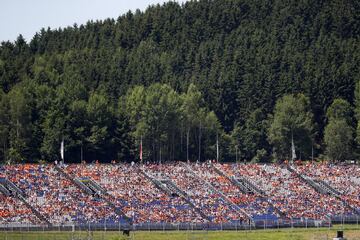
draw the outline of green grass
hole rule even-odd
[[[254,240],[320,240],[331,239],[336,236],[336,231],[342,229],[342,226],[337,225],[332,227],[331,229],[326,228],[298,229],[284,229],[241,231],[196,231],[192,232],[182,231],[171,231],[167,232],[157,231],[142,231],[132,232],[129,238],[124,237],[120,232],[92,232],[93,240],[121,240],[125,239],[144,240],[227,240],[239,239]],[[74,239],[79,240],[89,240],[87,232],[15,232],[7,231],[9,232],[0,232],[0,240],[70,240]],[[345,225],[344,227],[345,237],[349,240],[360,240],[360,226],[354,225]]]

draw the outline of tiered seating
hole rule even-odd
[[[172,180],[180,189],[186,192],[193,202],[195,206],[199,207],[211,220],[213,222],[217,223],[221,222],[236,221],[243,221],[246,217],[245,215],[237,211],[230,205],[225,201],[224,201],[218,193],[210,191],[206,186],[202,183],[190,172],[180,163],[171,163],[173,164],[153,165],[149,165],[144,167],[154,176],[158,176],[160,178],[168,178]]]
[[[25,200],[34,208],[33,212],[21,201],[14,196],[10,196],[0,193],[0,224],[13,223],[40,223],[34,212],[55,224],[80,223],[118,223],[125,220],[114,211],[114,207],[120,209],[136,223],[171,223],[188,222],[197,223],[206,222],[206,217],[201,217],[201,213],[207,216],[211,222],[218,223],[241,221],[247,220],[247,212],[254,218],[273,218],[275,213],[272,206],[282,211],[289,218],[326,219],[330,216],[345,215],[352,215],[355,211],[346,205],[343,200],[355,207],[360,208],[359,198],[360,194],[360,174],[359,167],[355,165],[334,165],[326,163],[314,163],[297,166],[297,171],[310,177],[324,181],[342,193],[341,198],[327,194],[321,194],[300,179],[298,175],[287,170],[286,166],[275,164],[216,164],[216,167],[229,176],[239,177],[243,176],[266,193],[267,201],[257,193],[242,193],[237,186],[226,177],[219,174],[208,164],[190,164],[190,171],[185,164],[177,163],[160,164],[148,164],[140,166],[133,164],[77,164],[66,166],[62,169],[72,177],[92,179],[109,194],[94,191],[90,194],[83,191],[68,178],[65,174],[61,173],[51,164],[44,165],[32,164],[0,166],[0,178],[6,178],[20,188],[25,194]],[[180,196],[158,189],[152,181],[148,179],[149,175],[156,180],[171,180],[166,182],[176,188]],[[148,175],[140,174],[139,168]],[[208,186],[205,182],[211,184],[214,188]]]
[[[32,211],[28,208],[18,199],[14,196],[6,196],[4,193],[3,195],[0,191],[0,224],[9,224],[20,223],[35,224],[39,223],[39,220],[33,215]],[[6,171],[5,167],[1,166],[0,167],[0,179],[1,179],[6,177],[5,172]]]
[[[19,200],[14,197],[6,196],[0,193],[0,224],[14,224],[19,223],[36,224],[40,223],[38,219],[33,215],[32,211],[28,208]]]
[[[117,204],[129,217],[133,218],[133,223],[148,222],[158,223],[163,222],[202,222],[203,220],[181,197],[175,196],[170,196],[158,189],[138,171],[137,166],[132,166],[127,164],[111,165],[102,165],[96,164],[94,165],[69,165],[66,169],[68,173],[81,177],[89,177],[94,180],[104,188],[112,196],[117,200]]]
[[[246,176],[264,189],[272,202],[278,208],[290,218],[326,219],[329,215],[352,214],[351,209],[347,209],[339,200],[332,196],[324,195],[318,193],[312,188],[304,183],[295,174],[288,171],[285,166],[276,165],[244,164],[225,164],[220,167],[229,174]]]
[[[301,174],[305,175],[314,179],[319,179],[327,183],[341,193],[341,198],[346,201],[351,205],[359,209],[360,212],[360,169],[358,166],[349,164],[337,165],[327,162],[319,163],[313,162],[309,162],[305,164],[298,162],[296,168]]]
[[[53,165],[43,165],[26,164],[22,165],[17,165],[7,166],[5,170],[6,177],[24,191],[30,204],[53,223],[58,223],[77,222],[82,223],[93,222],[95,223],[104,221],[113,222],[117,222],[118,218],[106,204],[98,198],[87,195],[71,184],[69,180],[60,175],[54,168]]]
[[[211,165],[209,161],[208,163],[196,164],[190,164],[195,173],[221,191],[236,204],[249,214],[252,216],[263,216],[269,218],[277,218],[276,214],[277,215],[267,201],[258,194],[246,194],[241,192],[241,190],[225,177],[218,174]],[[216,167],[221,167],[221,164],[215,164]]]

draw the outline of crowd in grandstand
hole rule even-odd
[[[28,208],[19,200],[15,198],[7,197],[4,195],[0,193],[0,223],[6,223],[10,222],[17,223],[39,223],[39,220],[33,215],[32,211]]]
[[[220,165],[218,166],[229,174],[234,175],[245,176],[253,181],[264,190],[268,198],[273,204],[290,218],[326,219],[330,216],[335,215],[350,214],[352,213],[351,209],[346,208],[343,203],[334,196],[320,194],[301,180],[296,174],[289,171],[284,165],[266,164],[228,164]]]
[[[297,164],[296,168],[300,173],[305,175],[314,179],[318,179],[324,181],[338,191],[339,191],[341,198],[349,203],[353,206],[360,208],[360,169],[357,165],[351,164],[336,164],[329,162],[323,162],[319,163],[315,162],[308,162],[304,164]]]
[[[62,173],[53,164],[29,164],[0,166],[0,179],[7,179],[24,192],[25,200],[37,211],[53,224],[82,223],[101,223],[106,222],[117,223],[125,220],[114,208],[118,209],[135,223],[171,223],[188,222],[197,223],[212,222],[216,223],[227,222],[241,222],[249,218],[265,217],[272,218],[326,219],[330,216],[339,215],[353,215],[360,206],[360,171],[358,165],[336,165],[329,163],[299,163],[294,167],[299,173],[315,179],[320,179],[326,182],[340,192],[340,196],[319,193],[299,178],[297,174],[288,170],[285,165],[273,164],[222,164],[209,162],[188,164],[180,162],[161,164],[129,164],[125,163],[115,164],[73,164],[61,166]],[[0,191],[0,223],[40,223],[34,213],[16,196],[7,196]],[[107,194],[101,192],[87,193],[73,183],[72,179],[90,180],[98,184]],[[245,192],[230,179],[240,179],[242,176],[257,187],[262,192]],[[170,192],[160,188],[158,183],[171,184],[174,189]],[[351,208],[344,203],[350,204]]]
[[[153,177],[158,178],[163,178],[172,180],[179,188],[186,192],[189,199],[194,205],[202,210],[205,215],[209,217],[211,221],[216,223],[230,221],[241,221],[245,219],[245,216],[243,212],[239,211],[232,205],[228,203],[220,196],[218,192],[213,191],[205,186],[204,183],[200,182],[183,164],[179,163],[172,163],[174,164],[151,165],[144,166],[143,168],[150,173]]]
[[[235,204],[244,209],[244,211],[253,216],[262,216],[262,215],[270,217],[274,214],[277,215],[272,207],[266,199],[262,197],[260,193],[246,193],[242,192],[240,188],[230,181],[227,177],[216,172],[210,163],[210,162],[199,164],[192,164],[191,166],[194,171],[199,177],[203,179],[214,187],[222,192],[226,196]],[[217,166],[221,166],[218,163]]]
[[[69,165],[65,170],[73,176],[82,177],[88,177],[98,182],[112,196],[109,200],[115,199],[117,206],[123,210],[127,216],[131,217],[134,223],[145,222],[198,222],[202,221],[201,217],[179,196],[172,196],[163,192],[154,186],[151,181],[145,178],[139,171],[139,167],[136,165],[121,164],[115,165],[104,165],[97,164],[84,166],[78,165]]]
[[[67,179],[54,169],[54,165],[45,165],[26,164],[22,165],[12,165],[4,167],[5,177],[19,187],[25,194],[28,202],[37,210],[47,218],[50,222],[54,223],[63,224],[69,222],[91,222],[97,219],[101,219],[103,221],[117,221],[118,218],[108,206],[96,196],[89,195],[83,192],[75,186]]]

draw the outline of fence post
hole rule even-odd
[[[119,221],[118,227],[119,235],[121,235],[121,221]]]

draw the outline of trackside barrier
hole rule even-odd
[[[326,227],[330,227],[333,223],[354,224],[358,224],[360,220],[360,216],[342,217],[333,217],[333,222],[307,219],[287,219],[285,220],[281,219],[277,220],[257,219],[254,223],[250,225],[247,223],[241,222],[211,223],[144,223],[131,225],[122,223],[94,223],[72,224],[54,225],[50,226],[44,225],[20,224],[0,224],[0,231],[17,231],[21,232],[32,231],[121,231],[125,230],[138,231],[170,231],[193,230],[207,230],[211,231],[232,230],[240,231],[241,230],[266,229],[283,228],[303,228]]]

